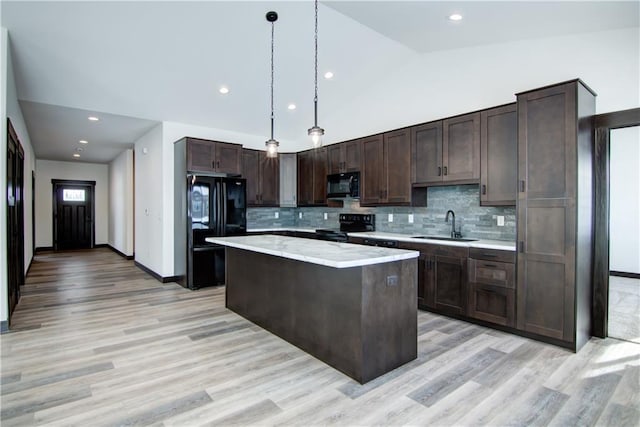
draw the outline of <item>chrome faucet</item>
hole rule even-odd
[[[445,222],[449,223],[449,219],[450,215],[452,219],[451,234],[450,232],[451,238],[461,238],[462,234],[458,231],[456,231],[455,222],[455,214],[452,210],[448,210],[446,214],[445,221]]]

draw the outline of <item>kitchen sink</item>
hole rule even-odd
[[[450,241],[469,242],[476,241],[479,239],[467,238],[457,238],[438,236],[412,236],[412,238],[425,239],[441,240],[446,241]]]

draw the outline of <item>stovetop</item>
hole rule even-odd
[[[375,231],[375,214],[353,214],[340,214],[339,217],[340,228],[334,228],[316,229],[316,233],[327,234],[344,234],[347,232],[360,232]]]

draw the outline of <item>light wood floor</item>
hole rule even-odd
[[[624,341],[592,339],[577,355],[563,349],[424,312],[419,312],[419,358],[363,386],[224,308],[224,288],[211,288],[192,292],[173,284],[161,284],[106,248],[87,252],[40,254],[35,259],[13,321],[14,332],[2,335],[1,402],[2,427],[38,425],[116,426],[129,425],[180,426],[203,425],[469,425],[637,426],[640,422],[640,345]]]
[[[610,276],[609,281],[609,303],[608,336],[634,342],[640,344],[640,280],[616,276]]]

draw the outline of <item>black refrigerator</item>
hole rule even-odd
[[[179,283],[185,287],[192,289],[196,289],[208,286],[223,285],[225,281],[225,247],[204,241],[208,237],[232,236],[246,234],[246,179],[221,177],[193,174],[187,174],[186,179],[186,221],[186,235],[184,272]]]

